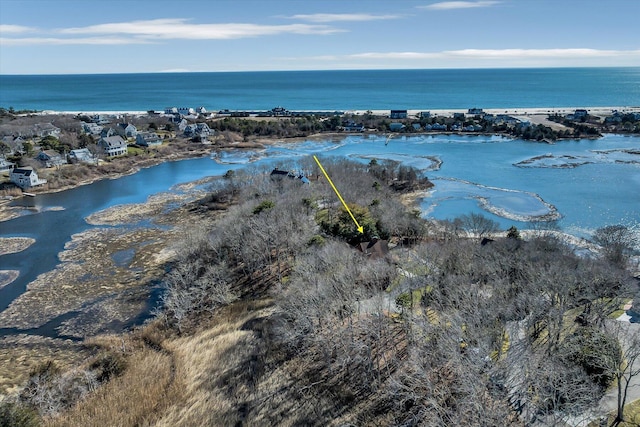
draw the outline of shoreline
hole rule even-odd
[[[623,113],[634,112],[640,112],[640,105],[629,105],[625,106],[549,106],[527,107],[503,107],[505,108],[492,107],[484,108],[478,105],[478,108],[482,108],[483,112],[489,114],[509,114],[536,115],[553,113],[564,114],[569,114],[579,109],[584,109],[595,115],[611,114],[615,110]],[[164,111],[158,110],[149,110],[145,111],[137,110],[104,110],[84,111],[80,110],[70,111],[48,110],[43,110],[32,113],[22,113],[19,115],[95,115],[99,114],[110,115],[149,115],[150,111],[154,114],[165,115]],[[451,116],[455,113],[462,113],[473,115],[468,112],[469,108],[436,108],[432,109],[426,106],[423,108],[408,108],[407,112],[409,116],[417,114],[424,111],[428,111],[435,115],[447,116]],[[323,112],[330,113],[336,111],[340,111],[346,114],[364,115],[369,111],[375,115],[388,115],[391,109],[382,109],[368,110],[344,108],[346,109],[294,110],[301,112]],[[205,116],[217,116],[219,110],[206,113]],[[244,110],[229,110],[232,111],[246,111]]]

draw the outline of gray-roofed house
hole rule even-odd
[[[104,127],[100,133],[100,136],[104,138],[104,137],[108,137],[113,136],[118,134],[114,128],[110,127]]]
[[[29,167],[24,167],[22,168],[15,168],[11,170],[10,175],[10,180],[15,184],[21,188],[25,189],[45,184],[47,181],[38,177],[36,171]]]
[[[61,154],[54,150],[41,150],[35,158],[41,162],[43,166],[48,168],[61,165],[67,163],[65,158]]]
[[[82,126],[82,131],[87,134],[94,135],[100,135],[104,127],[95,123],[83,123]]]
[[[139,132],[136,137],[136,145],[143,146],[147,147],[152,146],[157,146],[162,144],[162,139],[154,132]]]
[[[187,137],[193,137],[197,136],[201,137],[205,137],[205,138],[209,136],[213,133],[206,123],[198,123],[192,124],[186,126],[184,130],[184,135]]]
[[[137,129],[133,124],[129,123],[118,123],[116,129],[117,133],[124,138],[135,138],[137,134]]]
[[[110,157],[126,154],[127,152],[127,144],[125,140],[119,135],[113,135],[115,136],[104,137],[99,140],[98,143],[99,146],[104,149],[105,153]]]
[[[11,162],[8,162],[4,157],[0,157],[0,173],[3,173],[8,172],[14,168],[15,164]]]
[[[76,163],[95,164],[97,157],[91,153],[87,148],[71,150],[69,154],[69,158],[72,163]]]
[[[53,136],[57,138],[60,134],[62,130],[50,123],[41,123],[34,126],[35,135],[42,137]]]

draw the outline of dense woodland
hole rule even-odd
[[[13,400],[4,402],[0,410],[0,425],[248,425],[315,425],[490,426],[559,425],[563,420],[583,416],[609,390],[618,388],[621,406],[612,423],[622,422],[628,381],[639,374],[640,337],[628,334],[623,323],[612,320],[622,305],[637,293],[637,284],[626,268],[635,241],[627,228],[617,225],[598,230],[593,240],[603,247],[599,257],[578,256],[571,246],[543,227],[524,241],[516,227],[499,234],[495,223],[479,215],[467,215],[450,222],[428,221],[399,201],[403,192],[427,188],[431,184],[412,170],[391,162],[357,163],[340,159],[322,159],[325,167],[365,233],[358,233],[353,221],[310,158],[295,165],[283,164],[280,168],[310,171],[310,185],[293,178],[274,179],[264,170],[232,171],[211,188],[208,196],[188,206],[188,215],[211,220],[184,232],[184,240],[177,243],[178,257],[167,269],[163,305],[151,323],[121,336],[89,339],[96,355],[70,374],[47,364],[35,370],[28,384]],[[387,239],[391,248],[387,256],[371,259],[354,247],[375,238]]]

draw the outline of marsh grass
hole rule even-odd
[[[43,426],[88,426],[136,426],[152,425],[158,416],[165,408],[179,397],[181,388],[176,380],[172,355],[164,352],[159,352],[149,348],[135,352],[128,361],[129,366],[122,375],[111,380],[105,385],[97,390],[94,394],[60,417],[44,419]]]

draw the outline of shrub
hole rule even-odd
[[[271,209],[275,206],[274,202],[270,200],[265,200],[253,209],[253,214],[256,215],[266,210]]]

